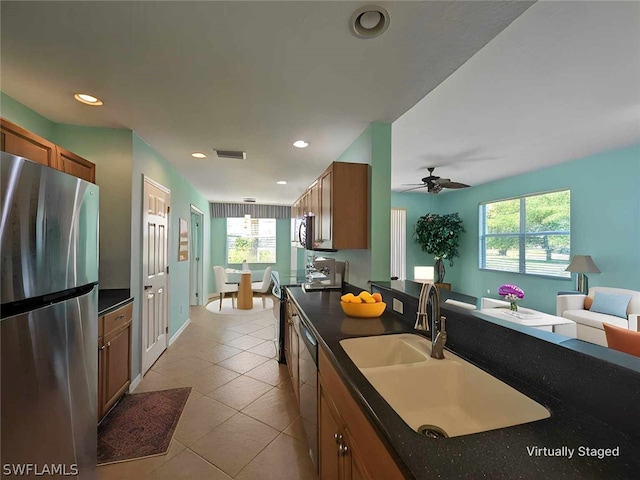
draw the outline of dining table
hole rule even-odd
[[[251,310],[253,307],[253,299],[252,282],[261,281],[265,271],[237,270],[227,272],[227,284],[234,284],[238,285],[237,308],[241,310]]]

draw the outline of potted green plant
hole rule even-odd
[[[415,241],[421,245],[422,250],[434,256],[435,260],[436,283],[443,283],[445,274],[444,258],[448,260],[451,267],[453,265],[453,259],[459,255],[458,251],[460,236],[465,231],[458,213],[445,214],[441,215],[428,213],[417,220],[414,235]]]

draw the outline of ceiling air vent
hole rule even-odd
[[[245,160],[246,158],[246,152],[242,151],[224,150],[218,150],[214,149],[214,150],[219,158],[227,158],[241,160]]]
[[[249,197],[244,197],[243,200],[243,202],[248,203],[255,203],[257,199]]]

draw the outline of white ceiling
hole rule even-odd
[[[415,184],[428,174],[426,167],[437,167],[434,174],[473,186],[608,150],[640,142],[640,2],[537,2],[452,75],[394,123],[392,133],[392,189],[398,191],[412,188],[401,184]]]
[[[375,2],[389,10],[392,24],[382,36],[366,41],[350,35],[347,21],[356,8],[371,2],[232,2],[1,2],[1,88],[7,94],[55,122],[132,129],[173,164],[211,201],[240,201],[244,196],[256,197],[259,203],[290,204],[331,161],[335,160],[372,121],[393,122],[393,188],[420,180],[427,166],[442,166],[435,173],[473,185],[640,140],[639,3],[538,3],[529,8],[531,2]],[[105,100],[104,108],[86,107],[72,100],[73,92],[89,92]],[[216,159],[212,148],[247,150],[245,162]],[[312,143],[305,151],[290,145],[302,137]],[[212,154],[205,161],[191,158],[193,150]],[[276,180],[288,180],[287,186],[277,186]]]

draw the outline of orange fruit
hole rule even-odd
[[[382,295],[380,293],[376,292],[377,293],[373,293],[372,296],[375,300],[377,302],[382,302]]]

